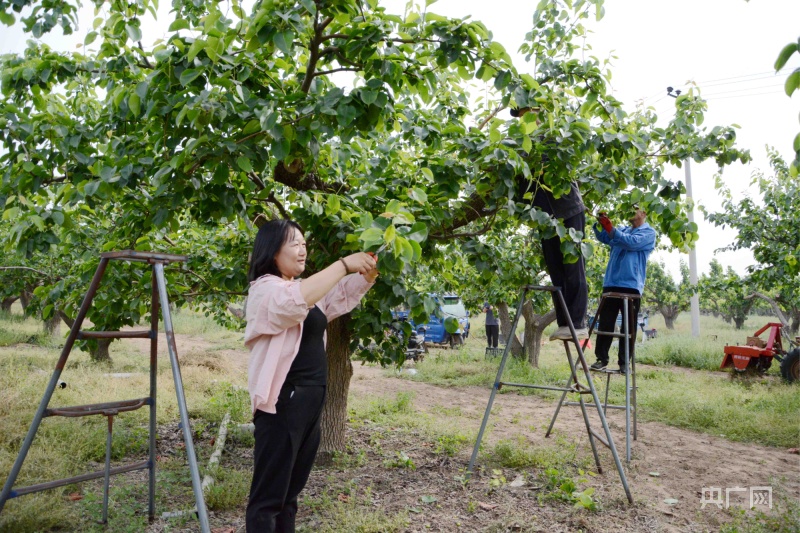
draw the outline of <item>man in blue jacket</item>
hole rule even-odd
[[[630,227],[615,227],[605,213],[600,213],[597,223],[593,227],[597,239],[610,247],[610,256],[603,282],[603,293],[613,292],[642,295],[645,282],[647,261],[656,244],[656,231],[645,222],[646,212],[634,204]],[[605,301],[599,317],[598,331],[613,332],[617,316],[622,310],[623,300],[616,298],[610,298]],[[595,351],[597,361],[590,368],[597,370],[605,368],[609,361],[609,350],[613,337],[598,334]],[[636,321],[640,308],[641,299],[633,299],[633,309],[629,311],[630,352],[632,355],[636,334]],[[620,339],[618,360],[621,374],[626,372],[623,338]]]

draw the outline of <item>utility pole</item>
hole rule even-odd
[[[690,302],[691,310],[692,337],[699,337],[700,333],[699,316],[700,316],[699,303],[697,265],[696,250],[694,246],[689,251],[689,279],[693,292]],[[691,171],[690,158],[685,159],[685,182],[687,198],[693,202],[693,198],[691,180]],[[667,87],[667,94],[676,99],[681,94],[681,90],[675,90],[673,95],[673,87]],[[688,212],[688,218],[690,223],[694,223],[694,211],[693,204],[691,208]]]

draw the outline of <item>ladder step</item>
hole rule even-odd
[[[593,437],[597,439],[604,445],[609,448],[610,448],[610,446],[607,440],[602,436],[590,428],[589,431]]]
[[[43,416],[55,416],[74,417],[94,415],[98,414],[103,415],[115,415],[122,412],[132,411],[151,404],[151,398],[144,398],[103,403],[64,407],[52,408],[46,409]]]
[[[78,333],[77,339],[105,339],[109,338],[113,339],[132,338],[143,338],[152,339],[154,335],[152,330],[117,331],[83,331],[83,330]]]
[[[28,494],[94,479],[103,478],[105,475],[105,470],[93,472],[69,478],[47,482],[17,489],[11,491],[9,498],[14,498]],[[110,469],[110,475],[115,475],[138,470],[143,470],[149,468],[149,461],[142,461],[136,463],[115,467]]]
[[[595,331],[596,335],[608,336],[616,338],[626,338],[629,336],[628,335],[621,333],[610,332],[600,331]]]
[[[502,382],[498,382],[496,387],[499,391],[502,386],[508,386],[524,388],[530,388],[537,389],[550,390],[562,392],[579,392],[570,387],[557,387],[540,385],[524,384],[520,383]]]

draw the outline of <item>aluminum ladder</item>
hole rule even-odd
[[[626,463],[630,464],[632,447],[631,437],[637,441],[637,412],[635,359],[634,354],[635,349],[634,342],[636,334],[636,327],[631,332],[632,300],[638,300],[642,296],[635,294],[612,292],[602,294],[595,317],[590,327],[589,338],[598,324],[600,313],[607,299],[612,298],[622,300],[622,311],[623,317],[619,333],[597,330],[595,335],[604,336],[628,340],[624,344],[625,373],[607,369],[596,371],[606,377],[605,397],[602,405],[604,414],[609,409],[616,409],[625,410],[626,422]],[[608,405],[608,397],[610,385],[610,380],[613,375],[625,375],[625,405]],[[579,406],[579,402],[565,401],[568,392],[564,392],[557,406],[545,437],[550,435],[562,405]],[[587,339],[582,342],[581,351],[585,349],[589,341]]]
[[[163,266],[173,263],[186,261],[187,256],[127,250],[99,254],[101,259],[69,334],[20,451],[0,494],[0,513],[8,499],[63,486],[100,478],[104,479],[102,523],[107,523],[110,476],[138,470],[148,470],[149,476],[148,518],[152,522],[155,517],[156,416],[157,345],[159,308],[163,319],[187,456],[195,499],[197,516],[203,533],[209,533],[210,529],[193,441],[180,370]],[[150,338],[150,392],[148,396],[137,399],[68,407],[47,408],[74,344],[77,339],[116,339],[120,338]],[[43,418],[53,416],[75,417],[100,415],[108,418],[105,465],[103,470],[15,489],[15,482]],[[145,262],[152,265],[152,301],[150,329],[135,331],[88,331],[81,328],[110,260]],[[114,416],[149,405],[149,454],[147,460],[111,468],[111,450]]]
[[[622,484],[629,503],[633,503],[632,495],[603,410],[593,383],[592,376],[586,361],[574,327],[572,323],[560,288],[551,286],[526,285],[521,288],[518,306],[503,353],[482,422],[468,467],[468,475],[472,474],[474,466],[497,392],[504,386],[560,391],[565,394],[570,392],[578,394],[583,417],[598,473],[603,473],[599,458],[595,438],[610,449]],[[512,337],[516,329],[528,291],[543,291],[555,293],[559,305],[568,319],[568,325],[573,339],[563,341],[571,372],[571,376],[567,387],[558,387],[521,383],[503,382],[502,376],[510,351]],[[604,431],[604,436],[599,434],[592,429],[587,410],[587,404],[582,397],[587,394],[592,394],[593,404],[596,408]],[[579,363],[587,384],[580,383],[578,379],[578,371],[569,346],[570,341],[575,344]]]

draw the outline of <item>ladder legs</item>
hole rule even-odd
[[[156,460],[157,404],[156,400],[157,392],[157,356],[158,340],[159,300],[158,281],[154,268],[151,275],[151,321],[150,328],[151,332],[150,349],[150,396],[151,400],[149,414],[149,457],[148,480],[148,520],[152,523],[155,519],[155,496],[156,474]]]
[[[11,492],[29,450],[40,425],[46,409],[51,399],[69,355],[80,330],[91,303],[98,289],[100,280],[104,273],[108,263],[108,259],[102,258],[94,275],[89,289],[83,301],[66,341],[52,375],[18,455],[0,494],[0,513],[11,494]]]
[[[194,448],[184,390],[182,381],[170,311],[163,266],[161,263],[155,263],[154,267],[160,298],[160,303],[175,386],[182,427],[197,509],[198,517],[200,521],[201,529],[204,533],[210,531],[209,523],[197,461]]]
[[[573,360],[567,339],[563,342],[570,367],[570,378],[566,387],[557,387],[516,383],[503,383],[502,376],[511,345],[510,338],[508,339],[477,438],[468,468],[468,475],[471,475],[497,391],[504,385],[540,389],[561,391],[562,395],[547,433],[548,437],[568,391],[579,393],[579,402],[598,471],[602,473],[595,437],[611,449],[615,464],[629,503],[634,502],[605,415],[605,408],[600,402],[574,326],[570,319],[568,325],[577,350],[577,360]],[[513,336],[516,329],[526,295],[529,290],[549,291],[557,293],[557,304],[566,311],[567,307],[562,294],[559,288],[527,285],[522,288],[516,315],[509,336]],[[603,427],[605,438],[593,431],[583,397],[587,392],[591,394]],[[578,362],[588,384],[588,388],[579,382],[577,366]]]
[[[113,436],[113,415],[108,415],[107,420],[108,425],[107,434],[105,465],[104,473],[103,494],[102,519],[101,520],[101,524],[107,524],[108,520],[108,508],[110,484],[111,457]]]
[[[482,422],[468,467],[467,477],[471,475],[477,457],[488,420],[495,397],[502,384],[501,379],[510,349],[512,344],[511,341],[516,330],[522,311],[523,305],[527,291],[527,286],[522,292],[515,316],[503,353],[495,381],[493,385]]]

